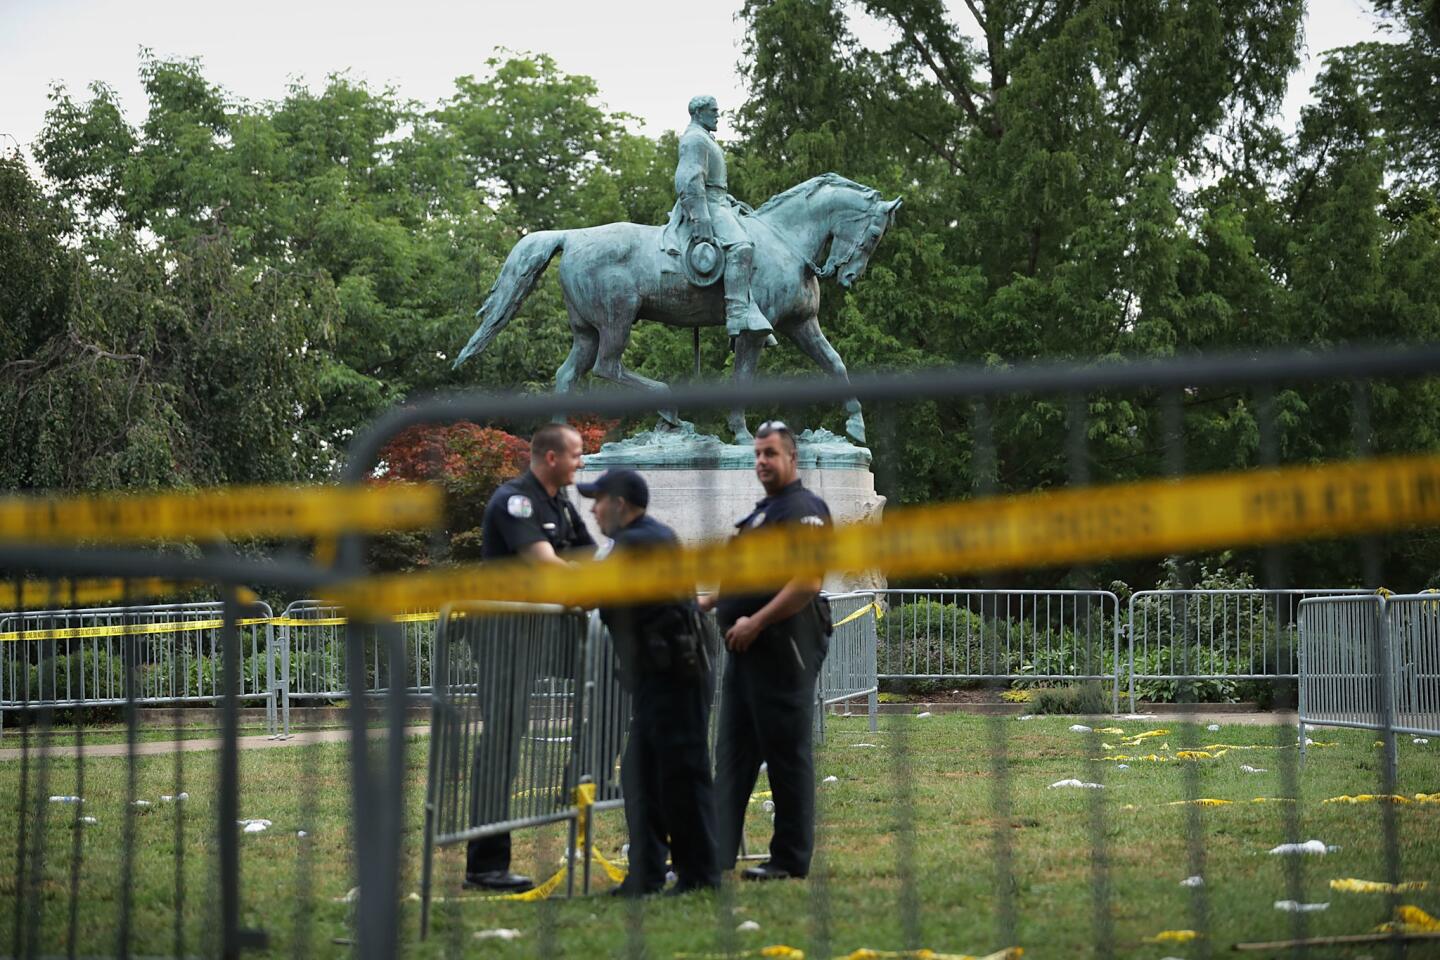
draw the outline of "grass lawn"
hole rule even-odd
[[[996,928],[998,878],[992,863],[993,820],[988,732],[997,721],[1008,735],[1016,941],[1030,957],[1093,956],[1095,939],[1090,854],[1091,802],[1103,802],[1116,954],[1136,957],[1199,956],[1198,944],[1145,944],[1143,937],[1193,925],[1185,836],[1189,807],[1167,805],[1183,798],[1187,766],[1197,774],[1199,796],[1236,802],[1201,809],[1213,949],[1226,950],[1235,941],[1281,939],[1291,935],[1291,916],[1274,910],[1272,901],[1288,899],[1283,858],[1266,854],[1284,837],[1285,804],[1250,801],[1282,794],[1274,728],[1236,725],[1195,733],[1196,742],[1261,746],[1193,762],[1088,763],[1087,736],[1068,731],[1073,718],[1004,719],[953,716],[883,718],[880,733],[870,733],[861,717],[832,719],[828,744],[817,753],[817,776],[839,778],[820,786],[822,859],[810,881],[736,887],[731,893],[629,904],[601,896],[536,904],[488,901],[458,889],[464,850],[439,850],[431,936],[418,942],[418,903],[403,903],[401,921],[407,954],[478,952],[486,956],[610,956],[642,941],[651,958],[722,949],[722,930],[744,949],[784,943],[814,952],[818,915],[827,919],[830,954],[917,946],[947,953],[985,953],[1001,947]],[[244,924],[269,930],[275,955],[346,956],[350,905],[341,901],[352,885],[347,748],[338,743],[242,754],[241,817],[273,820],[267,832],[242,836]],[[184,830],[184,950],[197,954],[214,922],[212,881],[215,753],[184,754],[183,783],[175,784],[175,756],[141,758],[137,769],[139,798],[188,791],[188,802],[147,807],[136,814],[133,951],[150,955],[173,953],[177,826]],[[1384,878],[1379,806],[1320,803],[1329,797],[1377,792],[1377,755],[1372,732],[1321,730],[1311,736],[1337,745],[1312,750],[1302,775],[1302,835],[1341,849],[1304,859],[1304,902],[1330,902],[1329,910],[1307,917],[1311,934],[1361,933],[1385,918],[1385,897],[1330,891],[1332,877]],[[83,813],[100,821],[83,827],[75,925],[78,954],[115,954],[126,781],[124,759],[88,760],[80,788],[73,761],[53,761],[43,793],[84,795]],[[40,912],[32,911],[16,872],[20,764],[0,762],[0,954],[14,951],[17,919],[43,923],[38,952],[64,953],[70,919],[74,806],[44,805],[46,853]],[[1440,805],[1411,803],[1396,808],[1405,880],[1429,880],[1433,888],[1401,898],[1440,916]],[[913,873],[919,942],[907,943],[897,804],[897,757],[907,757],[914,811]],[[405,892],[418,889],[421,817],[428,739],[418,738],[409,747]],[[1399,793],[1440,792],[1440,741],[1424,747],[1402,737]],[[562,827],[517,834],[515,868],[539,876],[554,872],[565,839]],[[1171,733],[1138,747],[1106,752],[1173,754],[1184,743],[1178,719],[1112,722],[1130,735],[1164,725]],[[596,842],[612,858],[625,838],[619,814],[602,814]],[[1048,789],[1053,781],[1100,775],[1105,790]],[[754,802],[750,833],[763,846],[770,817]],[[518,928],[519,940],[476,942],[474,931]],[[733,933],[746,920],[759,924],[759,932]],[[1243,763],[1269,772],[1242,773]]]

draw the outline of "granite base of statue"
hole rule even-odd
[[[752,444],[729,444],[714,436],[697,433],[687,423],[682,430],[645,432],[624,440],[605,444],[597,454],[587,454],[577,481],[590,481],[608,469],[622,466],[642,472],[650,489],[649,514],[672,527],[686,546],[730,538],[736,522],[749,513],[765,493],[754,473],[754,456]],[[870,451],[824,429],[805,431],[797,435],[797,451],[801,480],[828,503],[835,523],[879,522],[886,499],[875,492]],[[876,572],[846,572],[827,575],[825,589],[833,593],[885,587],[885,580]],[[593,533],[600,539],[586,501],[581,501],[582,512]]]

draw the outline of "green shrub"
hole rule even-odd
[[[1100,683],[1086,682],[1061,687],[1051,687],[1041,688],[1036,691],[1032,703],[1032,712],[1038,714],[1075,714],[1090,715],[1109,714],[1112,701]]]
[[[926,599],[921,599],[896,605],[886,617],[877,639],[881,673],[997,673],[1006,669],[1003,662],[992,668],[996,647],[992,642],[987,650],[986,638],[994,633],[979,615],[962,606]]]

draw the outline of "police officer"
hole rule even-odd
[[[735,866],[748,803],[762,763],[766,764],[776,812],[768,862],[742,871],[744,880],[768,880],[807,876],[814,845],[814,776],[811,737],[816,679],[828,645],[828,611],[819,597],[820,579],[797,576],[775,593],[733,594],[721,584],[716,597],[701,598],[702,608],[714,607],[729,652],[722,689],[716,772],[721,865],[726,869]],[[823,500],[805,488],[799,478],[795,437],[784,423],[772,421],[761,424],[754,439],[755,471],[767,495],[737,526],[736,537],[777,524],[830,525],[830,511]]]
[[[577,549],[596,546],[577,510],[563,493],[583,463],[581,435],[567,424],[547,424],[533,434],[530,449],[530,468],[526,473],[499,486],[488,502],[482,518],[482,558],[486,560],[519,556],[533,563],[571,565],[563,556],[575,557]],[[523,710],[533,680],[533,668],[516,670],[512,682],[517,715],[502,718],[491,712],[492,704],[482,703],[485,724],[477,743],[471,794],[471,813],[476,823],[484,806],[487,820],[508,818],[509,802],[525,721]],[[531,878],[510,872],[511,836],[507,832],[467,842],[465,886],[520,893],[533,887]],[[503,765],[509,772],[497,781],[492,772]],[[515,658],[534,665],[538,660],[533,654]]]
[[[701,623],[690,592],[675,601],[602,609],[600,613],[613,639],[623,685],[631,694],[631,717],[621,773],[629,838],[629,873],[614,893],[637,898],[658,892],[665,886],[667,851],[678,879],[668,894],[719,886],[711,768],[707,741],[712,677],[701,636]],[[634,470],[614,469],[577,488],[583,496],[595,498],[593,513],[603,533],[613,539],[612,554],[679,544],[673,529],[648,515],[648,484]]]

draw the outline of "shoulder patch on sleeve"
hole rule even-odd
[[[825,520],[821,517],[817,515],[811,515],[800,518],[800,523],[805,525],[820,526],[825,526]]]
[[[523,495],[516,494],[509,497],[507,504],[507,511],[512,517],[521,518],[530,518],[534,512],[533,504],[529,498]]]

